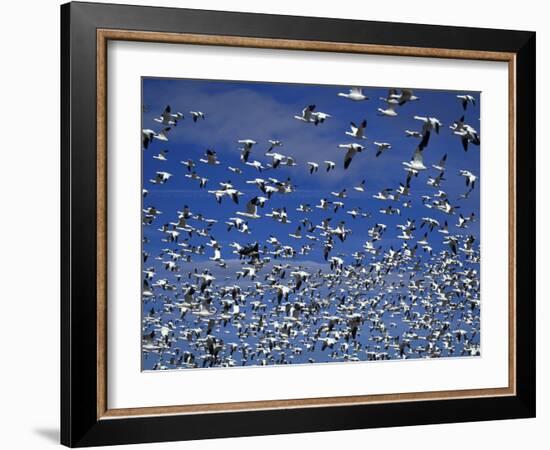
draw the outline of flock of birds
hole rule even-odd
[[[332,160],[304,161],[284,151],[284,143],[275,139],[262,144],[249,137],[234,137],[240,151],[240,163],[229,165],[213,148],[206,148],[202,158],[181,160],[181,172],[173,174],[162,168],[172,153],[161,148],[185,117],[168,106],[154,121],[161,125],[160,130],[142,129],[143,158],[151,158],[158,169],[152,177],[144,175],[142,224],[143,228],[142,346],[143,368],[157,370],[168,369],[447,357],[455,355],[474,356],[480,355],[480,245],[467,228],[478,219],[475,213],[461,210],[461,202],[476,190],[478,175],[467,169],[451,174],[446,169],[447,157],[460,161],[462,152],[480,144],[479,133],[465,121],[469,105],[476,105],[474,95],[456,95],[461,117],[445,129],[439,118],[415,115],[419,129],[402,131],[415,143],[411,159],[402,162],[403,180],[398,186],[370,193],[365,179],[320,196],[317,204],[301,203],[294,207],[270,207],[274,200],[289,199],[299,191],[291,176],[276,176],[280,168],[301,171],[310,178],[359,163],[360,154],[367,151],[367,121],[351,122],[349,130],[342,130],[342,141]],[[149,189],[185,183],[208,194],[208,201],[233,207],[234,213],[227,217],[207,217],[201,210],[201,204],[185,198],[188,205],[164,212],[148,202]],[[376,113],[391,120],[409,103],[423,101],[409,89],[389,89]],[[457,137],[457,148],[450,148],[438,162],[430,165],[424,161],[432,139],[445,131]],[[303,126],[321,127],[332,117],[311,104],[289,119],[303,122]],[[463,177],[464,191],[457,199],[444,192],[445,184],[450,177]],[[364,231],[368,238],[349,253],[342,246],[356,228]],[[345,101],[362,102],[369,100],[363,89],[353,88],[337,94]],[[348,200],[359,195],[378,201],[380,207],[368,211]],[[392,151],[391,143],[372,141],[376,159]],[[258,222],[270,227],[270,238],[258,241],[253,230]],[[209,170],[225,171],[231,179],[211,185]],[[201,111],[188,112],[196,127],[211,116]],[[148,253],[151,236],[160,236],[160,252]],[[412,207],[425,210],[421,221],[406,217]],[[400,219],[394,230],[384,223],[389,215]],[[222,229],[232,237],[231,243],[215,239]],[[314,266],[303,261],[315,254],[319,263]],[[320,212],[322,220],[311,219]]]

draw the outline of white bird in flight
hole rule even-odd
[[[351,144],[339,144],[338,147],[343,149],[347,149],[347,152],[345,156],[344,163],[344,168],[347,169],[351,163],[352,160],[356,153],[361,152],[365,149],[365,147],[359,144],[353,143],[349,143]]]
[[[397,103],[388,102],[386,98],[382,98],[380,99],[386,101],[387,105],[386,108],[377,108],[379,115],[384,116],[393,117],[397,116],[397,112],[395,110]]]
[[[150,129],[142,129],[142,144],[145,149],[147,149],[150,143],[155,139],[162,141],[168,141],[167,133],[170,131],[170,127],[165,127],[158,133]]]
[[[244,162],[248,162],[249,156],[251,152],[252,148],[257,142],[251,139],[242,139],[237,141],[239,143],[243,145],[243,147],[241,147],[241,158]]]
[[[464,115],[459,120],[455,121],[449,128],[453,131],[453,133],[461,138],[462,146],[463,144],[464,151],[468,151],[468,144],[471,143],[475,145],[480,145],[480,140],[479,136],[477,132],[473,127],[469,125],[464,122]]]
[[[170,151],[166,150],[163,150],[158,153],[160,154],[154,155],[153,154],[153,158],[162,161],[167,161],[166,154]]]
[[[411,89],[401,89],[399,94],[396,89],[390,89],[389,98],[396,100],[396,103],[400,106],[404,105],[406,102],[419,100],[419,97],[415,96]]]
[[[164,111],[161,116],[153,119],[155,121],[164,125],[173,126],[177,126],[177,121],[184,118],[183,114],[180,112],[175,113],[171,113],[171,109],[170,105],[167,105]]]
[[[442,124],[439,119],[438,119],[434,117],[426,117],[414,115],[413,118],[420,121],[424,122],[423,128],[423,132],[424,134],[428,131],[435,130],[438,134]]]
[[[434,164],[431,166],[435,169],[441,171],[439,172],[444,172],[445,170],[445,165],[447,157],[447,154],[445,154],[439,162],[438,164]]]
[[[207,149],[205,152],[205,158],[201,158],[199,161],[206,164],[213,165],[219,165],[221,161],[218,161],[216,152],[215,151],[211,149]]]
[[[261,216],[257,214],[257,207],[258,203],[257,201],[257,197],[255,197],[248,202],[246,206],[246,211],[244,212],[236,212],[236,214],[249,218],[254,219],[259,219]]]
[[[350,88],[348,93],[338,93],[338,96],[346,98],[355,101],[361,101],[368,100],[367,96],[363,94],[362,88],[357,87],[353,87],[351,88]]]
[[[192,120],[195,122],[199,121],[197,120],[200,119],[205,119],[205,115],[203,112],[199,111],[190,111],[190,113],[192,116]]]
[[[250,166],[254,168],[260,172],[265,168],[259,161],[255,160],[252,162],[246,162],[245,164]]]
[[[417,148],[414,153],[411,161],[409,162],[403,162],[403,165],[411,172],[416,175],[419,171],[422,171],[427,169],[423,162],[423,158],[422,151],[418,148]]]
[[[271,139],[267,141],[270,143],[270,148],[268,149],[268,153],[269,152],[274,149],[273,148],[282,146],[284,144],[279,140],[273,140]]]
[[[365,182],[367,182],[363,179],[358,186],[354,186],[353,189],[359,192],[364,192],[365,190]]]
[[[475,97],[471,95],[467,94],[462,94],[464,95],[456,95],[456,96],[460,101],[464,110],[466,110],[469,103],[470,103],[475,106],[476,102]]]
[[[459,172],[461,176],[465,177],[466,182],[466,186],[470,186],[472,190],[474,188],[477,177],[471,172],[467,170],[460,170]]]
[[[314,123],[313,112],[315,110],[316,106],[315,104],[311,104],[303,109],[301,116],[295,115],[294,118],[298,120],[303,121],[307,123]]]
[[[317,172],[319,168],[319,166],[317,163],[313,162],[307,162],[307,164],[309,168],[309,173],[312,174],[315,172]]]
[[[367,121],[363,120],[358,127],[354,122],[350,122],[350,125],[351,131],[346,131],[345,135],[348,135],[357,139],[366,139],[366,137],[364,134],[365,129],[367,125]]]
[[[374,144],[377,148],[377,151],[375,156],[378,157],[384,152],[387,150],[392,148],[391,144],[384,142],[374,142]]]
[[[154,179],[152,179],[148,180],[152,183],[157,184],[165,184],[173,175],[170,173],[162,171],[157,171]]]

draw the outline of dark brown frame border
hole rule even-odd
[[[75,446],[326,430],[534,416],[535,406],[534,313],[534,188],[535,34],[526,32],[447,27],[174,9],[71,3],[62,7],[62,270],[62,443]],[[510,78],[509,177],[510,323],[509,387],[500,389],[454,391],[376,396],[365,396],[188,406],[152,407],[109,411],[106,402],[106,310],[105,306],[106,258],[106,123],[105,104],[106,82],[106,42],[111,39],[213,45],[220,45],[429,57],[496,60],[508,62]]]
[[[507,396],[515,394],[515,233],[515,140],[515,53],[457,50],[433,48],[420,48],[359,44],[237,37],[230,36],[145,32],[120,30],[98,29],[97,34],[97,140],[98,144],[97,161],[97,224],[98,266],[97,275],[98,309],[97,324],[98,346],[98,418],[146,415],[202,413],[259,410],[263,409],[332,406],[403,401],[438,400],[455,398]],[[107,304],[106,291],[107,269],[106,189],[107,145],[107,41],[125,41],[258,48],[388,55],[395,56],[423,57],[499,61],[508,63],[509,79],[509,190],[508,194],[509,202],[509,302],[509,353],[508,357],[509,373],[508,388],[458,390],[393,394],[348,396],[241,402],[116,409],[109,409],[107,403]]]

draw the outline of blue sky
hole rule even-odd
[[[464,168],[479,176],[479,147],[470,145],[468,152],[463,151],[460,139],[448,127],[464,114],[466,122],[479,131],[480,125],[480,93],[414,89],[420,100],[398,107],[398,117],[377,116],[377,108],[384,105],[378,98],[387,96],[388,88],[363,87],[369,101],[354,102],[336,95],[348,91],[349,86],[331,86],[179,79],[144,78],[142,87],[143,127],[158,130],[162,127],[153,121],[169,104],[173,112],[181,111],[186,117],[170,130],[168,143],[155,140],[143,154],[143,185],[150,193],[143,200],[144,208],[153,205],[162,212],[153,225],[142,229],[149,242],[143,247],[151,256],[144,267],[157,266],[157,277],[169,277],[154,258],[164,248],[178,248],[160,241],[162,233],[156,230],[161,224],[176,220],[176,211],[188,205],[194,213],[219,220],[210,233],[222,244],[222,258],[232,261],[230,242],[264,242],[272,233],[284,244],[298,244],[287,234],[295,231],[301,218],[307,217],[316,224],[330,215],[334,226],[342,219],[353,231],[344,243],[337,242],[331,256],[344,255],[347,263],[354,261],[349,255],[362,247],[369,238],[368,229],[381,222],[387,225],[387,233],[374,246],[399,248],[402,244],[397,226],[410,218],[416,220],[415,243],[426,231],[419,228],[422,217],[429,216],[443,222],[448,220],[450,233],[470,234],[479,239],[479,179],[469,199],[458,199],[467,189],[464,178],[457,173]],[[422,123],[413,119],[414,115],[437,117],[444,124],[439,134],[432,133],[429,144],[423,153],[426,167],[435,164],[447,153],[446,180],[441,187],[464,215],[475,213],[477,220],[466,230],[455,228],[459,215],[448,215],[421,205],[421,195],[434,195],[438,191],[426,184],[428,177],[439,174],[435,169],[426,170],[411,181],[412,208],[402,208],[400,202],[387,202],[374,199],[372,195],[386,188],[396,189],[407,178],[402,163],[410,160],[419,140],[405,136],[404,129],[421,130]],[[297,190],[291,195],[274,195],[260,213],[266,213],[277,207],[286,206],[292,224],[280,224],[267,217],[248,221],[253,234],[247,236],[233,230],[228,232],[224,222],[238,211],[244,211],[247,200],[257,195],[263,195],[256,186],[244,183],[257,177],[284,180],[290,176]],[[239,138],[257,140],[249,160],[270,161],[264,154],[269,147],[268,139],[280,140],[284,145],[274,150],[296,159],[297,166],[266,170],[262,174],[240,162]],[[351,121],[359,123],[367,119],[365,151],[356,155],[347,171],[342,167],[345,153],[338,145],[357,141],[345,134]],[[314,208],[312,213],[306,214],[294,211],[300,203],[318,204],[321,197],[336,200],[329,192],[346,188],[348,193],[344,208],[335,213]],[[238,206],[226,197],[220,206],[208,191],[229,180],[243,193]],[[294,119],[308,104],[316,104],[316,110],[329,113],[332,117],[317,127]],[[187,170],[179,161],[188,159],[195,160],[197,173],[208,178],[206,189],[199,189],[197,181],[184,177]],[[321,244],[308,255],[299,257],[292,263],[325,268]],[[208,259],[213,253],[208,247],[205,256],[194,255],[192,264],[179,263],[185,272],[195,268],[210,267],[219,272]],[[207,148],[215,149],[221,164],[216,167],[198,163]],[[154,185],[148,182],[159,169],[175,174],[165,185]],[[477,105],[469,104],[466,112],[456,97],[458,93],[474,95]],[[434,252],[449,248],[435,232],[429,239]],[[355,206],[372,214],[372,218],[353,218],[345,213]],[[374,141],[391,143],[392,148],[376,159]],[[377,212],[390,204],[401,209],[401,215],[386,216]],[[203,110],[207,119],[193,123],[189,110]],[[319,172],[309,175],[306,161],[320,163]],[[335,171],[325,172],[323,160],[336,161]],[[168,150],[167,161],[152,159],[161,150]],[[352,190],[364,179],[367,184],[364,194]],[[227,170],[227,166],[242,167],[243,175],[237,175]],[[206,243],[208,239],[195,236],[188,241],[195,244]],[[298,245],[307,243],[303,238]]]

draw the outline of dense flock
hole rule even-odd
[[[224,154],[206,145],[201,159],[181,159],[180,170],[172,173],[163,167],[174,154],[168,146],[173,132],[184,132],[181,125],[196,127],[213,118],[208,111],[177,112],[194,105],[168,105],[142,132],[143,159],[154,161],[156,172],[143,174],[142,346],[143,368],[148,370],[335,362],[350,362],[480,355],[480,247],[469,227],[480,219],[462,206],[465,199],[479,194],[479,166],[451,172],[446,167],[450,158],[460,161],[464,152],[479,151],[480,135],[465,119],[477,98],[468,94],[455,95],[459,116],[454,123],[444,124],[436,117],[415,115],[415,106],[423,100],[410,89],[389,89],[386,97],[370,100],[366,89],[352,88],[338,94],[342,102],[361,102],[389,122],[402,113],[412,115],[419,127],[400,131],[410,143],[410,158],[401,162],[402,182],[373,193],[369,188],[369,167],[359,179],[347,178],[342,189],[324,192],[311,204],[293,200],[300,188],[288,174],[295,170],[309,177],[327,177],[337,168],[347,169],[361,164],[362,153],[372,152],[380,162],[393,150],[391,142],[371,141],[368,120],[357,120],[341,131],[341,141],[330,160],[301,159],[300,153],[281,140],[256,141],[254,136],[227,136],[240,155],[239,164],[228,165]],[[201,203],[188,196],[169,211],[150,202],[149,189],[169,189],[176,184],[207,193],[208,202],[234,206],[234,215],[205,215]],[[318,130],[334,117],[311,103],[287,118]],[[455,136],[457,145],[436,160],[425,161],[432,141],[444,132]],[[369,236],[351,251],[343,244],[360,228]],[[445,186],[451,177],[461,181],[464,190],[457,196],[447,194]],[[269,238],[259,240],[254,232],[259,223],[270,228]],[[213,170],[227,172],[227,181],[213,183],[210,174]],[[375,200],[377,208],[365,208],[360,199]],[[388,216],[399,219],[399,224],[388,226]],[[421,218],[410,218],[412,209],[422,212]],[[229,232],[230,242],[215,238]],[[160,245],[148,245],[160,235]],[[150,254],[149,248],[162,249]]]

